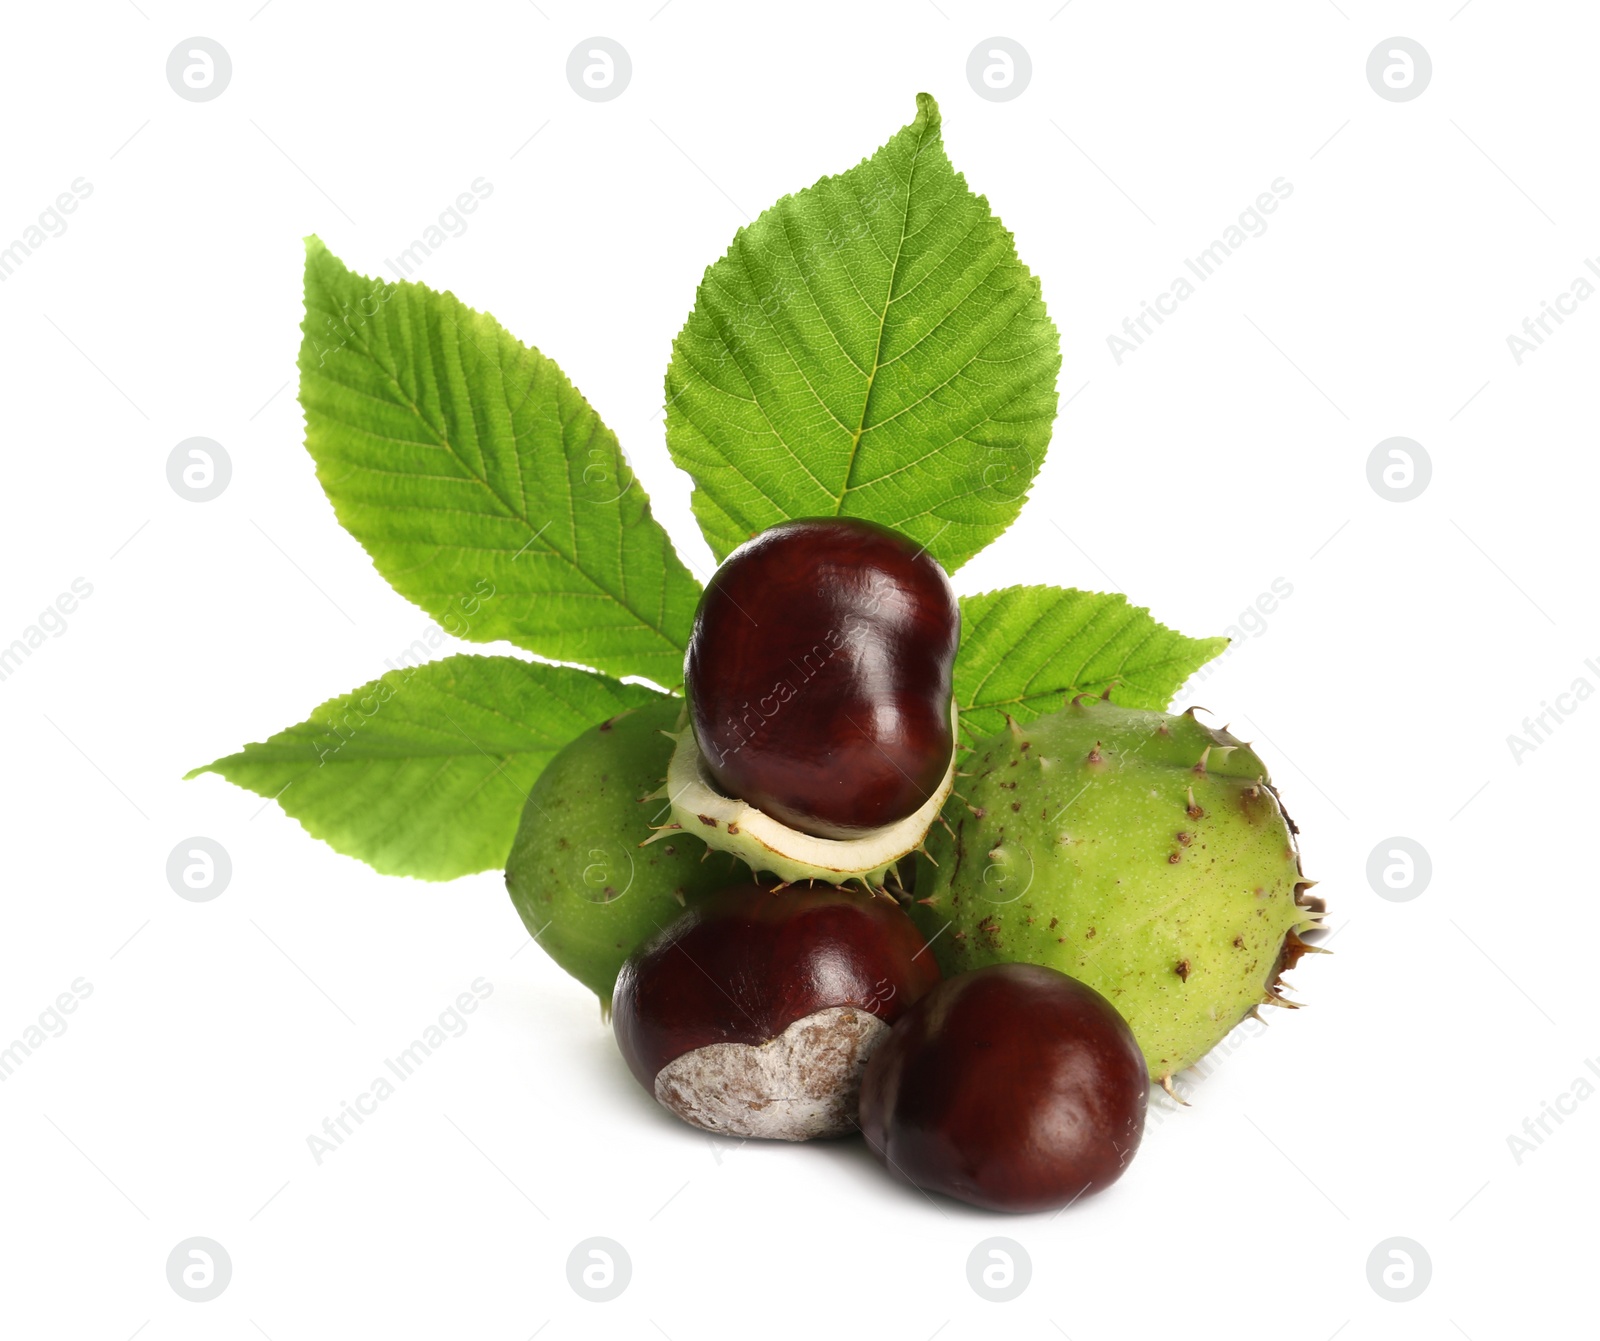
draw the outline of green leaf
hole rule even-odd
[[[787,518],[833,515],[862,517],[894,527],[921,542],[952,572],[1005,530],[1018,513],[1044,455],[1056,410],[1059,338],[1042,301],[1038,282],[1017,257],[1011,236],[953,169],[941,144],[938,105],[921,93],[916,118],[867,161],[776,204],[736,235],[726,255],[707,270],[690,317],[676,341],[666,379],[668,447],[695,482],[693,509],[719,561],[749,536]]]
[[[478,641],[503,639],[552,659],[579,662],[617,675],[638,674],[670,687],[681,683],[683,654],[699,590],[649,508],[613,434],[551,360],[519,342],[491,317],[419,284],[386,282],[354,275],[313,236],[307,243],[300,397],[307,419],[306,443],[339,520],[361,542],[386,580],[456,636]]]
[[[274,799],[313,836],[387,874],[442,880],[504,865],[532,784],[555,753],[594,723],[662,697],[644,686],[626,684],[590,672],[498,656],[458,655],[412,668],[398,669],[316,708],[307,720],[186,775],[213,772],[262,796]]]
[[[1192,639],[1161,624],[1144,608],[1131,606],[1121,594],[1097,593],[1047,586],[1018,586],[961,598],[962,637],[954,674],[955,690],[964,726],[980,738],[1004,728],[1006,714],[1023,723],[1062,706],[1068,694],[1099,693],[1114,683],[1112,701],[1126,707],[1163,711],[1185,679],[1228,646],[1228,638]]]

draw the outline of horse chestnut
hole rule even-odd
[[[1124,1172],[1142,1137],[1149,1085],[1146,1063],[1130,1028],[1109,1002],[1093,989],[1051,968],[1007,962],[946,979],[906,1014],[868,1063],[860,1095],[860,1121],[870,1147],[881,1163],[912,1183],[988,1209],[1023,1212],[1059,1207],[1111,1184]]]
[[[794,1140],[845,1134],[855,1126],[861,1067],[901,1014],[940,979],[933,957],[909,918],[888,899],[833,887],[815,890],[746,884],[706,895],[633,955],[621,969],[613,1000],[613,1026],[619,1047],[634,1075],[663,1105],[691,1124],[717,1133]]]
[[[794,830],[824,838],[851,839],[912,815],[936,793],[949,767],[953,749],[951,674],[959,637],[960,611],[947,576],[937,562],[903,535],[873,523],[845,517],[779,523],[738,548],[714,574],[699,603],[685,661],[685,685],[696,740],[717,786]]]

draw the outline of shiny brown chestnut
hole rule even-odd
[[[1121,1176],[1139,1146],[1144,1124],[1149,1084],[1146,1063],[1129,1027],[1107,999],[1083,983],[1047,967],[1009,962],[985,967],[945,981],[921,999],[895,1027],[867,1065],[860,1097],[860,1122],[870,1147],[882,1164],[918,1186],[992,1210],[1022,1212],[1056,1208],[1107,1187]]]
[[[887,527],[851,518],[820,518],[779,523],[735,550],[714,574],[698,606],[685,661],[685,685],[696,740],[718,787],[794,829],[825,838],[853,838],[914,814],[939,788],[952,756],[951,675],[959,637],[960,613],[949,579],[927,550]]]
[[[911,920],[891,900],[843,888],[746,884],[708,894],[631,956],[617,980],[612,1008],[615,1037],[634,1076],[661,1103],[690,1124],[723,1134],[793,1140],[842,1135],[854,1129],[861,1069],[870,1053],[889,1035],[889,1025],[940,980],[934,958]]]

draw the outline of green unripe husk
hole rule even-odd
[[[962,762],[963,778],[917,865],[912,912],[947,976],[992,963],[1018,961],[1049,965],[1096,988],[1123,1013],[1144,1050],[1151,1077],[1168,1085],[1173,1074],[1197,1061],[1260,1004],[1290,1005],[1279,994],[1279,975],[1309,948],[1299,936],[1318,922],[1300,865],[1294,830],[1260,759],[1248,745],[1193,718],[1127,709],[1082,697],[1061,711],[981,741]]]
[[[669,840],[642,846],[667,817],[665,803],[647,798],[659,788],[674,744],[667,734],[678,724],[682,699],[665,698],[586,730],[551,760],[530,792],[506,867],[506,887],[530,934],[559,965],[596,993],[607,1011],[620,966],[639,944],[681,914],[689,901],[736,878],[734,862],[726,855],[707,853],[703,843]]]

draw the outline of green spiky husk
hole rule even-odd
[[[1308,949],[1300,935],[1318,921],[1301,867],[1295,833],[1261,760],[1247,744],[1194,718],[1119,708],[1103,700],[1079,699],[1059,712],[981,741],[962,762],[963,775],[917,866],[912,911],[947,975],[996,962],[1021,961],[1050,965],[1098,989],[1127,1019],[1144,1051],[1152,1078],[1163,1082],[1200,1058],[1261,1003],[1284,1005],[1279,976]]]
[[[506,868],[506,886],[529,933],[560,966],[598,994],[607,1009],[620,966],[639,944],[679,915],[693,898],[737,879],[741,868],[697,843],[647,843],[665,816],[665,806],[650,799],[665,771],[673,743],[666,733],[676,724],[683,702],[667,698],[589,729],[558,753],[537,780],[525,808]]]

